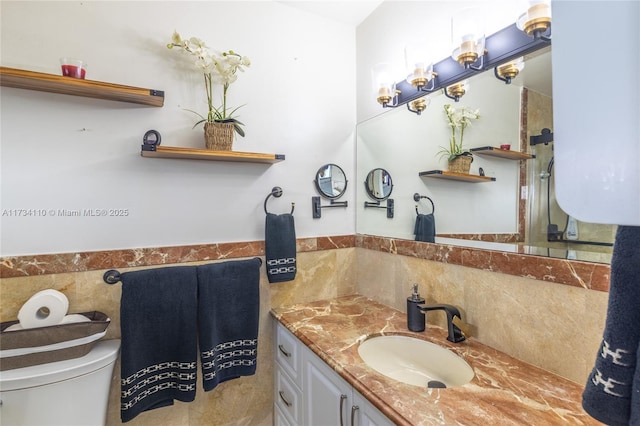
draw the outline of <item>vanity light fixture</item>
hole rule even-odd
[[[505,84],[511,84],[512,79],[515,78],[524,67],[524,62],[522,57],[515,60],[502,65],[498,66],[494,68],[494,75],[500,80],[505,82]]]
[[[434,90],[435,86],[435,78],[438,74],[433,71],[433,63],[431,63],[426,59],[427,55],[421,47],[417,47],[414,45],[405,46],[405,61],[408,74],[406,81],[418,90],[421,91],[430,92]]]
[[[531,36],[536,40],[541,40],[550,41],[552,37],[543,35],[551,27],[551,9],[550,0],[528,0],[529,7],[526,12],[519,16],[516,22],[516,26],[522,31]]]
[[[411,65],[402,78],[394,81],[392,77],[398,73],[392,73],[390,64],[380,64],[372,69],[374,97],[382,107],[397,107],[406,103],[409,111],[419,114],[428,106],[429,94],[443,90],[446,96],[457,102],[469,89],[467,79],[473,76],[479,71],[494,69],[495,76],[507,83],[515,78],[523,68],[522,58],[532,53],[549,47],[551,40],[543,38],[550,34],[550,26],[545,34],[538,37],[529,37],[515,22],[487,36],[485,49],[485,36],[480,37],[480,41],[469,36],[468,41],[475,40],[472,45],[480,44],[483,48],[468,56],[466,65],[461,67],[457,55],[448,56],[432,65],[423,66],[418,64],[429,64],[425,54],[406,62]],[[420,99],[426,96],[425,105]],[[481,11],[476,13],[475,18],[481,15]],[[461,51],[461,47],[456,47],[456,51]],[[539,4],[542,0],[534,0]],[[484,34],[483,30],[477,34]]]
[[[479,71],[483,70],[484,57],[487,52],[485,49],[485,39],[484,22],[482,10],[478,8],[467,8],[458,12],[451,18],[452,42],[454,48],[451,57],[466,69]],[[477,66],[472,66],[480,59],[480,64]]]
[[[468,83],[465,79],[465,81],[449,86],[444,89],[444,93],[446,97],[452,99],[457,103],[464,94],[465,94],[469,87]]]
[[[412,112],[418,114],[416,115],[421,115],[422,111],[424,111],[429,104],[430,104],[430,100],[426,97],[422,97],[422,98],[417,99],[407,103],[407,109]]]
[[[378,103],[379,103],[384,107],[398,107],[397,96],[400,92],[396,90],[396,85],[393,79],[392,65],[388,63],[379,63],[372,70],[373,89]]]

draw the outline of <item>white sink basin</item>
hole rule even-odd
[[[432,343],[412,337],[395,335],[372,337],[361,343],[358,349],[359,354],[366,364],[383,375],[408,384],[424,387],[450,387],[463,385],[469,382],[474,376],[473,369],[459,356],[447,349]]]

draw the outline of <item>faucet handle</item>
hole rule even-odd
[[[452,323],[460,330],[465,338],[467,338],[471,337],[471,329],[470,325],[462,321],[463,320],[459,317],[454,315],[452,319]]]

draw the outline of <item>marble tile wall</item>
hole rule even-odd
[[[355,250],[352,237],[346,239],[310,239],[298,241],[297,272],[295,281],[275,284],[269,284],[263,267],[260,282],[260,294],[261,300],[257,371],[255,375],[225,382],[209,392],[203,392],[199,381],[195,401],[191,403],[176,402],[174,406],[154,410],[144,413],[127,423],[133,426],[160,425],[192,426],[203,425],[272,425],[273,385],[273,349],[272,323],[269,312],[272,307],[335,297],[355,293]],[[108,329],[106,339],[120,338],[119,310],[121,291],[121,284],[109,285],[103,282],[104,269],[83,271],[40,274],[3,278],[0,287],[1,304],[0,321],[14,320],[20,307],[32,294],[43,289],[52,288],[64,293],[70,301],[70,313],[97,310],[109,315],[112,321]],[[119,363],[115,368],[110,395],[107,425],[120,425],[119,403]],[[158,259],[166,259],[170,256],[163,249],[150,250],[151,256],[127,257],[139,264],[156,263]],[[106,255],[88,256],[100,258],[98,265],[109,268],[122,263],[122,257],[117,254],[110,261]],[[143,269],[157,266],[146,265],[131,267],[117,266],[121,272]],[[223,259],[236,256],[230,253],[219,252],[214,258]],[[247,253],[239,250],[240,243],[234,248],[244,255],[259,255],[260,251]],[[54,270],[64,270],[64,262],[56,261]],[[182,261],[170,266],[204,263],[201,259],[197,263]],[[45,266],[41,265],[32,272],[47,270]],[[185,258],[180,256],[174,256],[177,261]],[[196,255],[188,259],[200,259]],[[72,265],[66,269],[77,268]],[[52,255],[51,259],[60,258]]]
[[[471,324],[476,340],[582,384],[592,365],[604,324],[608,286],[609,266],[561,260],[359,235],[298,239],[298,274],[294,281],[269,285],[265,273],[261,278],[261,318],[257,375],[223,383],[211,392],[199,391],[195,402],[151,411],[131,420],[130,425],[166,424],[192,426],[205,424],[228,425],[271,425],[272,399],[272,328],[268,313],[271,308],[351,294],[357,292],[403,311],[410,287],[415,281],[429,303],[450,303],[460,306],[465,320]],[[120,285],[106,285],[101,277],[105,270],[115,268],[122,272],[164,265],[180,265],[264,255],[264,246],[260,241],[197,246],[123,250],[104,252],[8,257],[0,259],[0,321],[14,320],[20,307],[34,292],[48,288],[58,289],[70,299],[70,312],[100,310],[113,319],[106,338],[119,338],[119,315]],[[115,366],[107,425],[119,425],[119,365]],[[428,321],[443,326],[443,315],[429,314]]]
[[[460,308],[464,321],[470,324],[474,339],[519,359],[547,370],[583,385],[592,369],[604,327],[608,293],[567,285],[560,285],[540,280],[480,270],[459,265],[372,250],[359,249],[356,256],[358,268],[358,292],[384,304],[406,312],[406,299],[411,293],[411,285],[419,283],[419,292],[428,304],[443,303],[454,304]],[[445,315],[441,312],[429,312],[426,322],[446,327]]]

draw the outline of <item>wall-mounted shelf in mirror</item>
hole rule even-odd
[[[474,148],[469,150],[475,154],[488,156],[495,157],[512,160],[527,160],[535,158],[535,155],[516,151],[506,150],[500,148],[489,146],[484,147]]]
[[[4,67],[0,67],[0,86],[47,92],[124,102],[158,107],[162,107],[164,102],[164,91],[149,89],[91,80],[87,80],[52,74]]]
[[[197,149],[180,147],[160,146],[143,145],[141,153],[142,157],[161,158],[186,159],[199,160],[237,162],[268,163],[274,163],[284,161],[285,156],[281,154],[273,154],[231,151],[216,151],[204,149]]]
[[[473,183],[489,182],[497,180],[495,177],[491,177],[468,174],[439,170],[431,170],[429,171],[419,172],[419,176],[424,177],[444,179]]]

